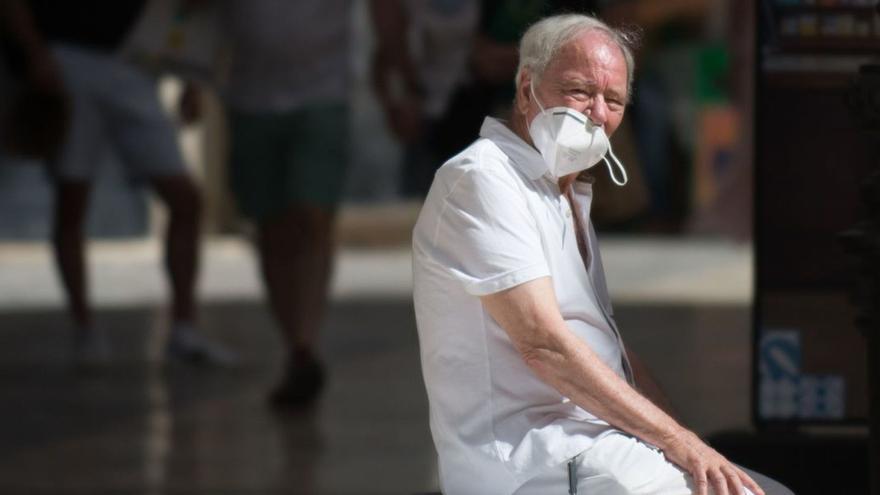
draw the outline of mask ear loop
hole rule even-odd
[[[530,90],[531,94],[539,108],[540,109],[542,114],[546,112],[544,108],[538,99],[535,93],[534,89],[535,83],[534,85],[534,80],[530,80]]]
[[[613,152],[609,146],[608,152],[611,156],[621,173],[623,178],[620,182],[614,174],[613,166],[606,156],[603,156],[603,160],[604,160],[609,171],[610,176],[612,180],[616,185],[620,186],[624,186],[628,181],[628,177],[625,169],[620,161]]]

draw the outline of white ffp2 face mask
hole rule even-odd
[[[595,125],[583,114],[567,107],[555,107],[545,110],[535,95],[532,85],[532,96],[542,111],[531,121],[529,132],[533,142],[548,166],[550,175],[556,180],[567,175],[585,170],[604,160],[614,183],[620,186],[626,185],[628,179],[625,169],[611,150],[610,144],[602,126]],[[605,155],[610,155],[620,171],[622,180],[616,177],[611,163]]]

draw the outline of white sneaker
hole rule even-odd
[[[238,363],[238,356],[234,353],[217,343],[210,340],[196,330],[192,325],[184,323],[178,323],[173,326],[169,335],[166,348],[168,357],[196,364],[208,364],[224,366],[231,366]]]
[[[77,366],[85,368],[96,368],[108,365],[112,354],[110,344],[103,333],[93,329],[81,330],[78,335],[74,338],[74,361]]]

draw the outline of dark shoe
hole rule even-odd
[[[278,409],[292,409],[303,408],[312,404],[319,395],[323,388],[325,379],[325,374],[322,364],[313,358],[289,366],[285,377],[282,382],[269,396],[269,406]]]

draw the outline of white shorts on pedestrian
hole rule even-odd
[[[155,79],[135,66],[114,55],[71,45],[57,44],[51,48],[60,68],[65,88],[70,97],[71,109],[70,123],[66,138],[58,156],[51,165],[54,176],[62,180],[90,180],[110,149],[116,152],[130,177],[141,178],[178,175],[187,173],[177,140],[175,128],[159,104]]]
[[[677,466],[666,459],[662,452],[627,434],[616,431],[598,438],[593,446],[575,459],[574,469],[578,495],[690,495],[697,492],[692,477]],[[570,493],[569,467],[566,463],[533,478],[520,487],[514,495],[565,495]],[[769,495],[794,495],[790,490],[776,481],[753,471],[740,467]],[[753,495],[747,488],[746,494]]]

